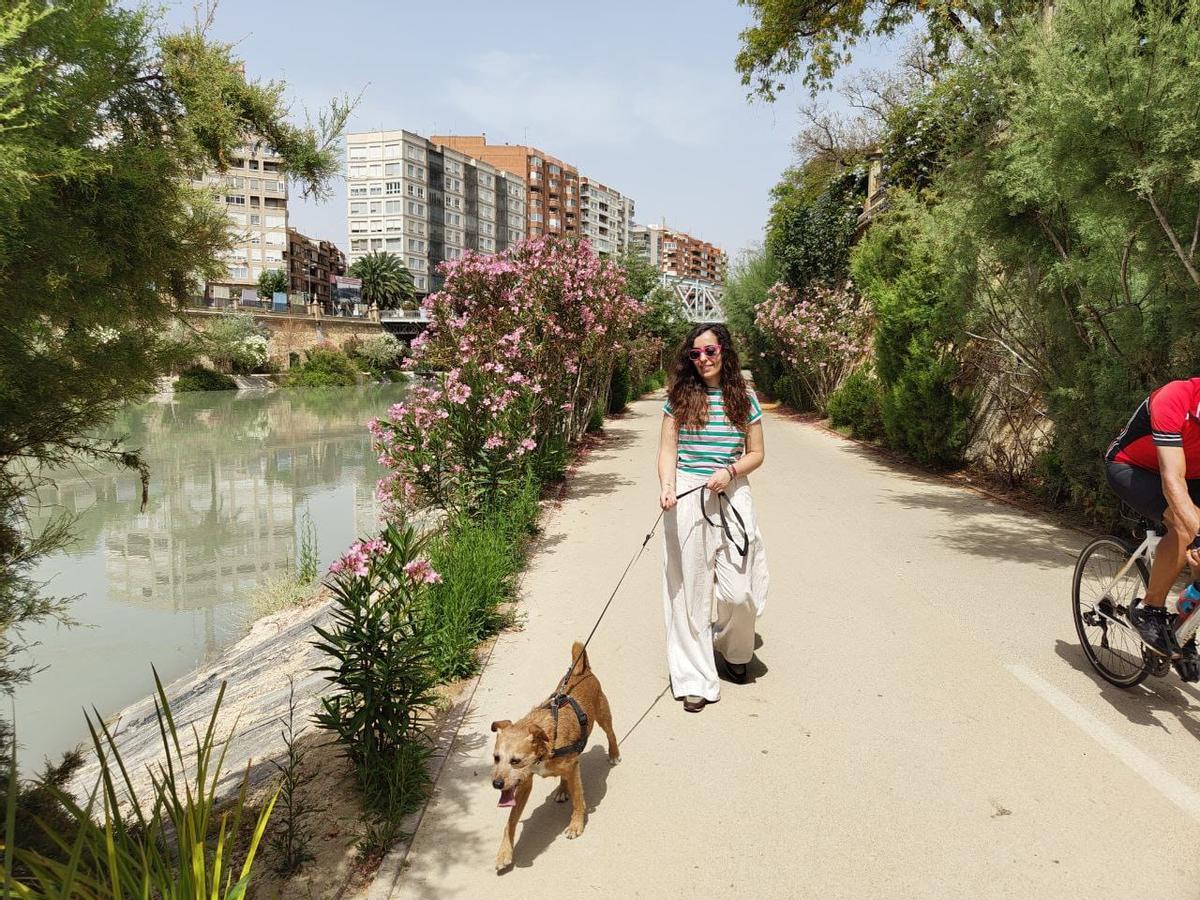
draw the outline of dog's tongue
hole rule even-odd
[[[511,807],[515,806],[515,788],[508,788],[501,791],[498,807]]]

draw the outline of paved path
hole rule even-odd
[[[660,401],[639,401],[572,482],[570,498],[548,522],[546,539],[524,581],[524,630],[501,637],[414,844],[396,897],[536,898],[615,897],[1196,897],[1200,887],[1195,841],[1200,822],[1200,693],[1173,678],[1125,693],[1091,678],[1077,645],[1067,603],[1072,556],[1086,539],[941,481],[892,467],[853,444],[772,412],[766,418],[767,466],[752,478],[773,579],[754,684],[723,684],[723,700],[698,715],[687,715],[666,691],[657,539],[630,576],[592,644],[590,658],[612,704],[625,762],[609,770],[598,731],[582,762],[590,819],[580,840],[566,841],[567,808],[550,801],[551,781],[539,779],[517,837],[514,870],[497,877],[492,865],[504,818],[489,780],[492,719],[517,718],[551,689],[567,663],[571,639],[583,636],[656,512],[654,453]],[[1164,849],[1131,863],[1129,851],[1162,840]]]

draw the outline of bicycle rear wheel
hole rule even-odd
[[[1098,674],[1108,682],[1121,687],[1131,687],[1143,682],[1151,668],[1144,657],[1142,643],[1128,622],[1128,610],[1135,598],[1143,596],[1149,573],[1140,558],[1119,580],[1116,576],[1129,559],[1135,548],[1116,537],[1101,537],[1084,547],[1077,561],[1072,584],[1073,618],[1086,657]]]

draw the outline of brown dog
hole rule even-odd
[[[575,702],[563,700],[558,704],[557,727],[550,700],[538,706],[516,723],[506,720],[492,722],[491,730],[496,733],[492,786],[501,791],[499,806],[511,809],[496,859],[498,873],[512,865],[514,833],[531,792],[533,774],[561,779],[555,802],[572,801],[571,821],[564,833],[569,840],[583,833],[586,808],[578,759],[596,722],[607,734],[609,762],[613,766],[621,761],[608,702],[595,675],[591,670],[582,644],[574,642],[571,660],[576,661],[561,692]],[[586,728],[581,727],[579,711],[586,715]]]

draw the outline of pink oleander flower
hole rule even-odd
[[[419,583],[433,584],[442,582],[442,576],[434,570],[427,559],[421,558],[412,561],[405,565],[404,571],[413,581]]]
[[[503,445],[503,439],[498,435],[492,435],[484,442],[484,449],[490,450],[495,449]]]
[[[448,394],[450,401],[456,404],[463,404],[472,394],[471,388],[467,385],[462,383],[456,383],[449,389]]]

